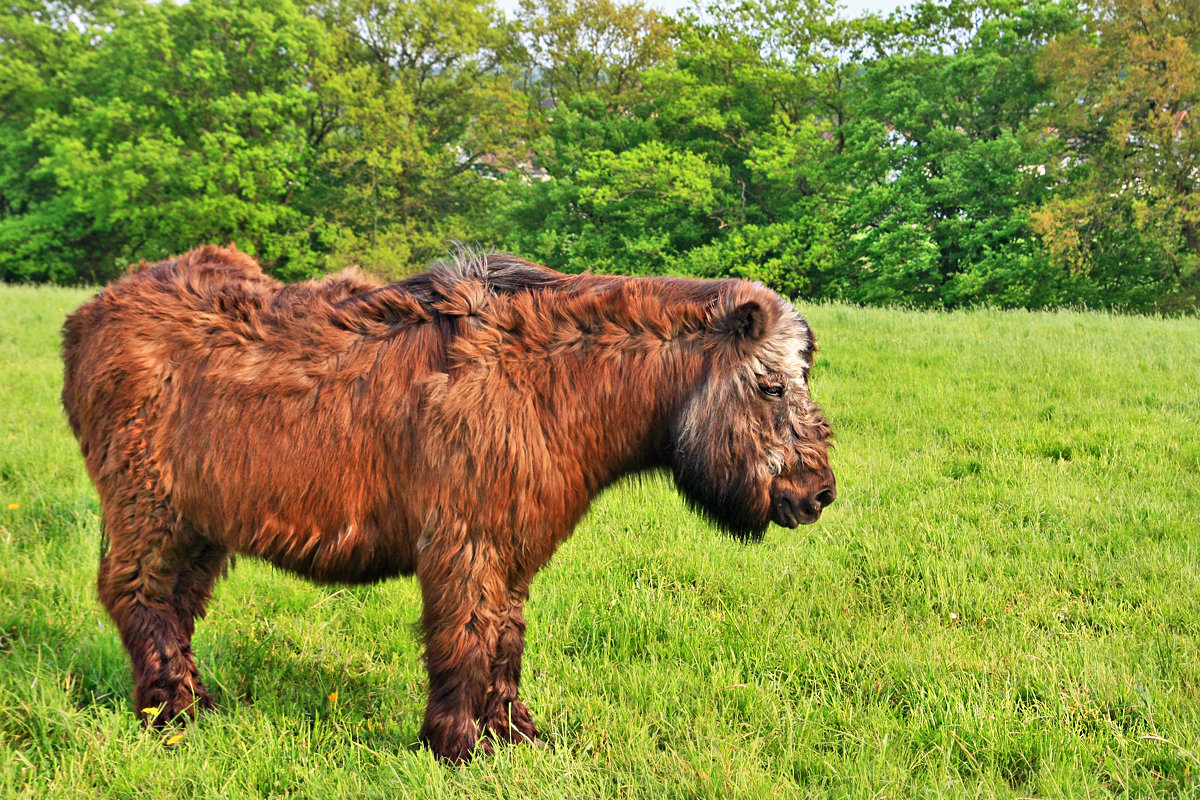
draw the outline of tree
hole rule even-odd
[[[99,8],[83,18],[52,3],[32,15],[61,45],[48,59],[32,108],[3,129],[4,151],[0,188],[5,207],[0,226],[0,273],[7,279],[103,279],[138,258],[158,259],[205,241],[231,241],[292,274],[309,274],[315,268],[309,222],[291,202],[311,168],[310,152],[321,133],[316,100],[308,86],[310,64],[319,59],[325,41],[320,25],[303,17],[289,0],[245,0],[233,3],[199,0],[180,6],[125,3]]]
[[[1053,126],[1060,187],[1037,211],[1036,226],[1055,258],[1074,272],[1091,280],[1105,297],[1120,296],[1126,305],[1136,307],[1173,302],[1164,297],[1173,294],[1177,303],[1200,294],[1200,126],[1195,117],[1200,96],[1200,5],[1193,1],[1161,3],[1154,0],[1102,0],[1091,7],[1091,18],[1084,28],[1051,44],[1041,57],[1040,68],[1053,87],[1053,104],[1046,109],[1046,122]]]
[[[1049,87],[1035,73],[1034,58],[1047,41],[1078,23],[1070,6],[1055,2],[1011,4],[1004,0],[939,7],[927,3],[892,21],[891,39],[877,25],[871,32],[878,57],[866,63],[849,102],[854,114],[846,129],[847,144],[834,167],[849,190],[840,212],[848,240],[835,294],[864,303],[901,302],[940,307],[985,302],[1006,306],[1039,307],[1061,303],[1070,295],[1065,274],[1052,267],[1032,228],[1028,210],[1046,194],[1052,180],[1045,175],[1048,155],[1039,131],[1028,126],[1033,113],[1047,99]]]
[[[728,176],[719,183],[703,241],[679,260],[679,270],[706,276],[734,276],[761,280],[784,293],[821,297],[838,236],[830,204],[840,193],[827,174],[828,160],[841,144],[843,62],[838,54],[851,27],[832,17],[833,5],[823,0],[755,0],[733,6],[715,3],[681,22],[674,66],[647,71],[644,79],[651,101],[649,110],[661,137],[701,157]]]
[[[608,0],[522,0],[518,17],[527,46],[527,90],[532,97],[552,108],[569,106],[574,100],[591,98],[610,110],[626,107],[640,91],[641,72],[668,62],[672,51],[671,30],[662,14],[636,1],[623,4]]]
[[[527,43],[526,58],[527,91],[539,118],[540,134],[530,147],[532,158],[550,180],[532,181],[522,173],[513,173],[505,185],[508,201],[495,232],[504,245],[561,269],[656,273],[673,269],[679,255],[704,240],[715,187],[725,178],[721,170],[695,154],[662,137],[653,113],[654,94],[645,83],[646,70],[670,59],[672,33],[662,15],[639,4],[619,5],[607,0],[525,0],[519,17]]]
[[[497,195],[489,180],[493,168],[510,169],[527,157],[521,144],[529,129],[528,106],[514,87],[516,41],[491,4],[474,0],[413,0],[399,4],[374,0],[339,0],[318,9],[336,46],[335,57],[318,68],[319,97],[337,110],[338,119],[320,159],[323,170],[319,206],[330,209],[330,217],[343,235],[332,265],[358,263],[380,274],[402,274],[445,250],[449,239],[473,240],[491,225],[489,210]]]
[[[67,100],[56,80],[61,67],[86,59],[95,46],[91,36],[119,12],[116,6],[106,3],[51,4],[33,0],[10,3],[5,14],[0,16],[0,280],[74,280],[82,241],[90,234],[71,201],[56,196],[53,175],[38,164],[46,149],[30,133],[30,127],[47,109],[64,110]],[[64,231],[70,231],[75,245],[60,242]]]

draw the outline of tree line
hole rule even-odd
[[[0,15],[0,280],[69,283],[106,281],[137,260],[157,260],[207,242],[234,242],[283,279],[299,279],[354,264],[388,278],[409,274],[459,241],[503,248],[562,270],[752,278],[791,296],[922,307],[1079,305],[1170,313],[1200,309],[1200,4],[1195,0],[921,0],[890,15],[849,18],[830,0],[744,0],[706,5],[672,16],[619,0],[526,0],[507,18],[490,0],[333,0],[303,5],[290,0],[90,1],[11,0]]]

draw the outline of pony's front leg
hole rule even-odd
[[[496,648],[492,661],[490,683],[484,719],[488,732],[503,742],[539,742],[538,733],[528,709],[518,698],[526,624],[523,615],[524,602],[528,594],[528,580],[523,580],[510,587],[507,607],[500,620]]]
[[[433,540],[421,556],[418,571],[424,602],[422,621],[425,638],[425,659],[429,677],[429,699],[420,737],[438,757],[457,764],[470,760],[477,747],[486,754],[492,747],[481,735],[480,723],[485,713],[491,679],[491,667],[509,591],[492,545],[462,535],[441,541]]]

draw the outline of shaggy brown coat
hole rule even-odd
[[[460,762],[491,741],[535,740],[538,732],[518,693],[528,584],[606,485],[633,471],[666,466],[692,504],[737,535],[758,539],[770,520],[789,526],[814,521],[836,492],[827,454],[829,427],[807,393],[814,343],[809,327],[790,305],[764,287],[746,282],[566,276],[510,256],[462,254],[426,274],[383,287],[352,272],[288,287],[264,275],[252,259],[231,249],[207,247],[137,271],[105,289],[68,318],[64,332],[64,406],[100,496],[108,548],[99,566],[99,594],[132,657],[138,709],[159,708],[158,723],[212,705],[190,652],[193,629],[231,552],[250,554],[323,582],[366,582],[414,572],[420,580],[430,697],[421,737],[442,758]]]

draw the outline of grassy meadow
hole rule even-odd
[[[1106,797],[1200,796],[1200,322],[1075,313],[920,313],[829,305],[803,308],[821,341],[814,391],[836,427],[839,498],[818,524],[791,531],[773,527],[762,544],[748,547],[724,537],[688,511],[660,475],[629,483],[608,492],[533,585],[523,692],[550,748],[514,747],[460,769],[443,766],[415,744],[424,701],[424,678],[413,624],[419,615],[417,583],[405,578],[366,588],[320,587],[245,558],[221,584],[194,641],[201,668],[221,707],[182,737],[143,731],[132,714],[129,662],[93,591],[99,540],[97,501],[59,406],[58,329],[83,290],[0,286],[0,797],[379,798]]]

